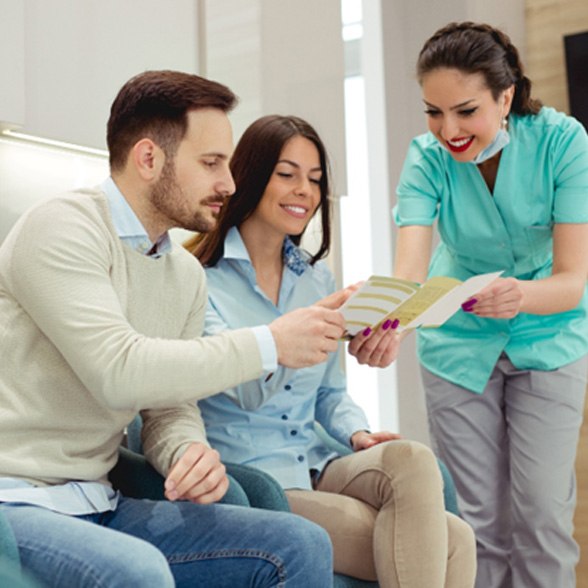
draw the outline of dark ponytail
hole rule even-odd
[[[524,75],[524,69],[517,49],[505,33],[486,24],[478,24],[471,22],[453,22],[440,29],[426,41],[419,55],[417,63],[417,74],[419,82],[430,72],[440,68],[453,68],[469,74],[478,73],[483,75],[487,86],[496,100],[500,93],[514,84],[515,89],[511,111],[523,115],[538,113],[542,105],[539,100],[531,98],[531,80]]]

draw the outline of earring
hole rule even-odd
[[[503,117],[501,123],[501,127],[505,130],[507,129],[508,121],[509,120],[505,117]]]

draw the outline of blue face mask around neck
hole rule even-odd
[[[501,127],[498,131],[493,141],[472,159],[471,163],[478,165],[486,161],[491,158],[503,149],[510,141],[510,137],[508,132],[505,128]]]

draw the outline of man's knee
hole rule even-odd
[[[298,515],[290,514],[282,523],[280,528],[276,529],[276,533],[281,533],[288,552],[286,558],[287,566],[286,575],[291,580],[296,579],[295,585],[303,585],[308,582],[308,586],[329,585],[332,580],[333,568],[333,551],[332,544],[327,531],[318,525]],[[324,583],[317,583],[318,578]]]
[[[121,556],[116,562],[112,562],[111,570],[113,574],[113,581],[117,583],[109,585],[133,588],[173,588],[175,584],[174,578],[166,558],[163,553],[153,546],[147,545],[141,558],[129,558],[127,554],[121,554]]]
[[[285,525],[286,527],[285,532],[292,535],[293,541],[297,541],[300,545],[299,549],[308,550],[311,554],[313,550],[320,550],[330,554],[332,547],[327,531],[317,524],[298,515],[290,514]]]

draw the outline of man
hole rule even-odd
[[[43,203],[23,215],[0,248],[0,428],[2,439],[0,458],[0,508],[13,527],[24,567],[51,586],[67,587],[266,586],[328,586],[332,581],[331,545],[322,529],[296,516],[217,504],[229,485],[217,452],[207,446],[200,414],[193,401],[274,370],[278,363],[293,368],[314,365],[336,349],[344,321],[337,311],[318,307],[305,308],[278,319],[268,326],[230,332],[222,336],[200,338],[207,298],[204,271],[191,255],[171,243],[167,230],[175,226],[203,232],[212,229],[225,199],[235,190],[227,163],[232,150],[232,133],[227,114],[236,100],[229,88],[193,75],[164,71],[140,74],[123,86],[112,106],[108,125],[111,177],[98,189],[77,191]],[[154,502],[130,499],[113,492],[106,475],[115,464],[124,428],[139,410],[144,416],[144,450],[150,462],[164,475],[167,501]]]

